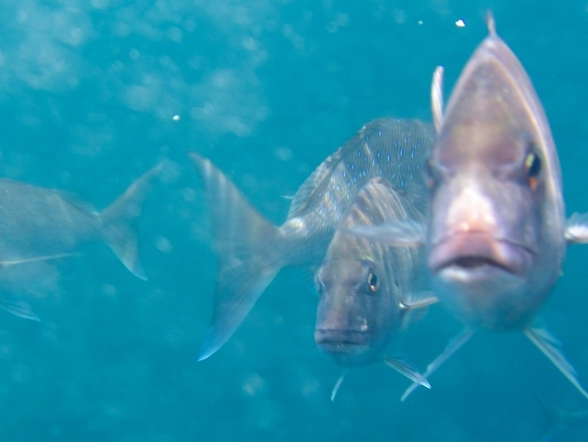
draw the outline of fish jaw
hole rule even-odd
[[[445,279],[460,279],[467,280],[486,279],[485,272],[490,271],[509,274],[515,277],[523,278],[529,271],[532,259],[532,251],[522,245],[506,240],[501,240],[485,232],[474,231],[455,234],[432,246],[429,256],[429,266],[433,272]]]
[[[314,336],[316,344],[320,350],[331,357],[337,364],[347,367],[353,367],[362,366],[372,362],[374,355],[378,352],[372,350],[370,343],[372,339],[371,333],[367,331],[344,329],[315,329]]]
[[[468,232],[453,235],[432,247],[429,256],[429,266],[432,270],[432,282],[436,292],[456,315],[469,325],[496,330],[519,330],[527,325],[534,317],[542,300],[532,296],[533,291],[528,279],[533,259],[533,253],[525,247],[512,242],[498,239],[487,233]]]

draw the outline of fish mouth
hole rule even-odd
[[[485,232],[468,232],[451,235],[434,244],[431,248],[428,265],[433,273],[451,275],[457,272],[461,274],[478,274],[483,277],[487,270],[503,272],[516,276],[523,276],[529,268],[532,252],[529,248],[509,240],[497,238]]]
[[[350,330],[324,329],[317,329],[315,332],[315,341],[318,347],[325,352],[333,354],[350,353],[350,349],[353,352],[358,352],[369,345],[369,333],[360,331]]]

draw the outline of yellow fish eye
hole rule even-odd
[[[537,186],[538,182],[538,176],[540,172],[541,168],[541,161],[538,155],[533,152],[529,152],[525,159],[525,167],[527,171],[528,177],[529,186],[533,189]]]
[[[367,282],[368,288],[372,293],[376,292],[379,286],[379,280],[376,274],[372,271],[370,271],[367,278]]]

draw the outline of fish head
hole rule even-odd
[[[319,299],[314,336],[317,347],[329,355],[340,365],[348,367],[362,366],[371,363],[387,344],[395,328],[399,326],[389,319],[394,316],[394,309],[398,308],[391,293],[390,280],[384,274],[383,268],[374,260],[349,258],[325,260],[316,274],[316,286],[319,293]]]
[[[555,147],[542,106],[524,69],[514,54],[496,33],[490,21],[490,34],[479,46],[466,65],[454,89],[439,128],[437,140],[425,169],[431,190],[431,209],[429,223],[429,253],[428,264],[436,292],[454,311],[456,315],[469,324],[494,329],[522,329],[533,319],[558,278],[565,253],[564,227],[565,223],[559,164]]]

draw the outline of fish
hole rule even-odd
[[[338,364],[348,368],[362,366],[384,360],[390,366],[419,384],[430,387],[427,381],[412,365],[399,358],[386,357],[385,352],[390,343],[409,324],[415,310],[424,308],[439,301],[433,294],[419,291],[423,284],[419,282],[424,264],[424,247],[398,246],[375,243],[350,233],[348,229],[358,225],[378,224],[395,219],[403,220],[407,219],[424,220],[426,215],[421,195],[412,195],[395,189],[389,181],[379,176],[371,179],[359,193],[344,219],[340,223],[329,245],[324,259],[315,276],[316,286],[319,296],[314,336],[317,346]]]
[[[151,181],[162,169],[162,164],[158,164],[132,183],[122,195],[101,212],[97,212],[86,203],[80,202],[63,191],[45,188],[9,179],[0,179],[0,269],[6,269],[13,266],[62,258],[78,254],[77,250],[83,244],[100,240],[105,242],[128,270],[135,276],[143,280],[147,279],[139,259],[137,235],[135,228],[135,221],[141,213],[141,205],[149,190]],[[25,319],[40,320],[26,302],[6,294],[0,301],[0,308]]]
[[[224,345],[245,318],[258,298],[282,267],[293,265],[320,265],[337,226],[361,190],[372,177],[379,176],[386,178],[399,189],[426,187],[422,174],[422,166],[435,137],[432,126],[419,120],[381,118],[364,125],[357,134],[319,165],[300,187],[291,202],[286,221],[280,226],[274,226],[259,213],[228,178],[207,159],[192,151],[189,156],[203,179],[211,218],[214,243],[219,262],[214,295],[213,315],[199,354],[199,361],[208,358]]]
[[[545,112],[529,78],[518,58],[497,34],[493,16],[487,14],[488,35],[477,48],[461,72],[444,112],[442,89],[443,67],[435,69],[431,90],[433,120],[437,135],[435,144],[424,168],[430,190],[430,208],[428,224],[408,223],[389,223],[356,233],[370,238],[392,243],[401,241],[427,244],[427,262],[434,291],[442,303],[465,325],[464,329],[428,367],[423,376],[428,377],[478,330],[523,332],[551,361],[585,398],[588,394],[578,381],[576,372],[563,354],[561,343],[547,330],[540,317],[540,310],[561,274],[567,247],[571,244],[588,242],[588,216],[577,214],[566,220],[560,167],[556,148]],[[403,400],[418,386],[414,384],[403,394]]]

